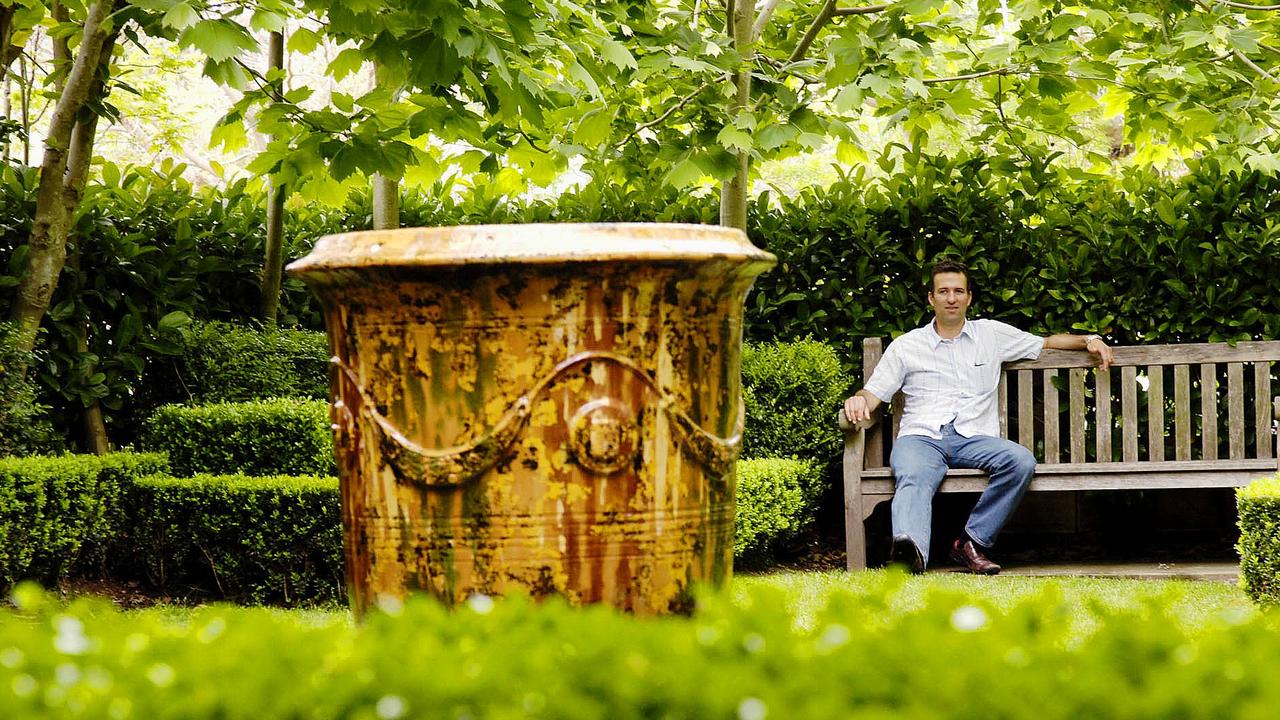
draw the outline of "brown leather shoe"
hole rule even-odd
[[[981,548],[966,536],[961,536],[954,541],[951,549],[950,556],[953,561],[963,566],[970,572],[974,574],[991,575],[999,574],[1001,567],[986,557]]]

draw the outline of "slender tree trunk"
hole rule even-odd
[[[0,72],[7,73],[8,69],[14,60],[19,56],[22,48],[11,43],[14,31],[13,21],[18,7],[14,6],[0,6]]]
[[[96,140],[96,131],[99,119],[95,113],[89,113],[75,123],[68,152],[62,212],[69,218],[73,217],[82,200],[90,169]],[[82,416],[85,450],[100,455],[110,452],[111,446],[101,405],[95,400],[85,407]],[[111,32],[103,42],[98,73],[94,77],[88,96],[89,100],[100,100],[105,98],[107,90],[106,85],[110,70],[110,61],[116,38],[115,34]],[[76,348],[82,357],[89,352],[88,338],[94,328],[90,323],[77,339]],[[80,251],[76,251],[75,261],[78,267]],[[96,371],[96,367],[92,367],[87,371],[91,374]]]
[[[372,177],[373,229],[377,230],[399,228],[399,185],[398,181],[387,178],[378,173]]]
[[[273,181],[268,194],[264,267],[261,286],[262,295],[261,318],[268,327],[276,326],[282,283],[283,261],[283,231],[285,188]],[[268,59],[268,71],[284,69],[284,36],[282,32],[273,32],[270,36]],[[283,77],[279,82],[282,90],[284,86]]]
[[[754,0],[738,0],[730,3],[727,21],[727,30],[733,39],[735,49],[744,60],[738,70],[729,76],[736,95],[730,105],[730,117],[734,117],[750,104],[750,75],[746,60],[751,52],[754,16]],[[737,170],[732,178],[722,183],[720,212],[720,224],[745,230],[747,225],[747,200],[750,154],[744,151],[737,154]]]
[[[23,127],[23,167],[30,167],[30,130],[31,126],[30,115],[30,106],[31,88],[35,78],[27,78],[27,63],[25,57],[19,59],[20,76],[22,80],[19,85],[22,123]]]
[[[3,88],[3,113],[6,120],[11,119],[12,108],[10,95],[12,90],[10,73],[6,70],[3,75],[3,83],[0,84]],[[2,149],[0,149],[0,161],[7,164],[10,158],[10,151],[11,147],[10,136],[6,136],[4,140]]]
[[[68,151],[78,115],[85,107],[102,59],[101,52],[110,33],[105,21],[114,4],[109,0],[97,0],[88,7],[82,39],[50,121],[42,164],[36,211],[30,236],[27,264],[20,279],[10,317],[16,326],[16,345],[29,352],[34,348],[39,327],[48,307],[65,261],[71,214],[67,202]],[[77,203],[82,187],[71,189]]]
[[[376,173],[372,178],[372,224],[374,230],[391,229],[399,228],[400,224],[399,215],[399,182]],[[373,84],[376,88],[379,68],[375,62],[374,67]],[[400,95],[398,90],[395,94]]]

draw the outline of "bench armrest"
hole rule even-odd
[[[845,416],[843,409],[837,410],[837,420],[839,428],[846,433],[864,431],[875,425],[880,420],[880,409],[876,410],[869,419],[861,421],[855,424],[850,422]],[[1280,397],[1277,400],[1277,412],[1280,413]]]

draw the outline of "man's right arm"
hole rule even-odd
[[[876,409],[884,402],[882,398],[890,398],[902,387],[906,374],[905,366],[899,354],[900,348],[896,339],[887,349],[871,375],[866,381],[863,388],[845,401],[844,408],[845,419],[855,424],[864,420],[869,420]]]
[[[849,422],[854,423],[869,419],[876,409],[882,404],[881,400],[872,393],[862,388],[845,401],[844,408],[845,417]]]

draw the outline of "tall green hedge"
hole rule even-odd
[[[159,408],[146,423],[141,444],[144,449],[167,453],[174,472],[179,475],[240,473],[250,475],[336,475],[336,467],[327,401],[291,398],[187,406],[169,405]]]
[[[1280,474],[1272,477],[1258,479],[1237,491],[1238,523],[1241,534],[1237,546],[1241,560],[1240,584],[1254,601],[1274,605],[1280,604]]]
[[[76,572],[102,576],[117,559],[118,542],[128,529],[125,497],[133,478],[167,470],[165,456],[118,453],[102,456],[74,456],[19,458],[0,458],[0,588],[22,579],[55,580]]]
[[[1096,331],[1121,344],[1280,338],[1280,294],[1274,291],[1280,248],[1280,176],[1224,174],[1212,160],[1191,164],[1190,173],[1170,178],[1148,170],[1126,170],[1121,178],[1090,176],[1071,181],[1056,173],[993,172],[986,158],[976,154],[957,157],[909,157],[903,170],[874,180],[856,176],[825,190],[811,190],[754,204],[749,233],[755,243],[779,256],[779,267],[758,279],[748,304],[747,331],[755,340],[817,337],[833,345],[851,377],[860,375],[861,337],[892,337],[927,321],[928,266],[941,255],[963,259],[973,271],[975,298],[969,315],[1001,319],[1036,333]]]
[[[779,255],[779,266],[758,280],[748,300],[745,329],[752,341],[819,339],[833,346],[847,374],[857,383],[862,337],[890,337],[925,321],[926,266],[941,254],[965,259],[974,270],[974,315],[999,318],[1036,332],[1097,331],[1120,343],[1280,338],[1280,296],[1273,288],[1280,248],[1280,176],[1224,173],[1213,161],[1192,162],[1188,173],[1173,178],[1134,168],[1112,177],[1052,172],[1038,161],[1016,171],[993,171],[987,158],[975,153],[950,158],[908,155],[902,168],[873,179],[857,173],[829,187],[777,198],[767,193],[751,200],[748,222],[751,241]],[[263,189],[240,181],[220,190],[194,189],[171,168],[104,168],[72,230],[80,264],[63,272],[48,321],[48,354],[38,379],[61,428],[72,428],[85,400],[101,399],[117,443],[133,440],[130,406],[148,395],[141,389],[145,368],[183,351],[180,334],[184,318],[250,322],[260,303],[257,275],[262,259]],[[444,185],[404,196],[400,215],[405,226],[501,222],[664,221],[715,223],[717,198],[658,188],[590,186],[555,199],[510,203],[482,186],[460,197]],[[6,313],[30,228],[37,172],[0,167],[0,317]],[[322,234],[369,227],[369,197],[360,192],[343,208],[302,207],[288,213],[289,258],[299,257]],[[281,324],[320,330],[320,308],[298,279],[285,281]],[[77,336],[90,328],[86,353],[75,351]]]
[[[182,333],[180,354],[157,359],[154,367],[148,369],[147,384],[153,392],[169,391],[167,402],[195,403],[232,402],[275,397],[327,399],[329,395],[328,348],[324,332],[290,329],[265,329],[223,322],[203,322],[194,324]]]

